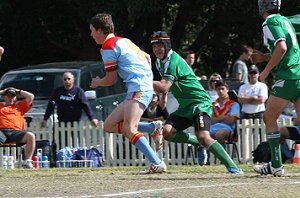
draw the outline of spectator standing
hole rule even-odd
[[[127,87],[127,95],[125,100],[113,110],[113,111],[106,119],[104,123],[104,132],[123,133],[130,141],[134,145],[143,153],[150,162],[150,166],[139,173],[144,174],[161,173],[166,172],[167,168],[164,162],[161,160],[150,146],[148,140],[138,130],[138,124],[143,113],[150,103],[153,95],[153,75],[151,69],[151,59],[149,55],[144,52],[127,38],[118,37],[114,35],[114,25],[111,15],[106,13],[98,13],[90,21],[90,27],[91,35],[97,44],[102,44],[101,53],[105,68],[106,74],[102,79],[98,76],[92,79],[91,86],[93,88],[100,86],[112,86],[118,79],[118,75],[123,79]]]
[[[88,100],[85,95],[83,90],[75,85],[75,80],[74,75],[70,72],[65,72],[63,75],[63,86],[56,88],[53,92],[48,104],[46,111],[44,115],[44,119],[42,121],[42,126],[45,126],[48,118],[50,117],[54,110],[56,104],[57,108],[58,121],[66,123],[69,122],[79,122],[82,115],[82,111],[84,111],[90,120],[92,125],[96,127],[98,126],[98,121],[93,113]]]
[[[236,174],[240,174],[242,173],[221,145],[216,141],[212,139],[209,132],[210,126],[210,118],[212,111],[212,104],[209,96],[197,79],[195,75],[187,64],[176,52],[171,49],[171,40],[167,33],[163,31],[159,31],[152,34],[150,40],[153,51],[157,59],[155,63],[162,77],[162,81],[154,81],[154,88],[157,93],[162,93],[161,106],[165,108],[167,101],[167,94],[170,90],[179,103],[178,109],[169,116],[166,121],[163,128],[163,135],[166,140],[179,143],[186,143],[198,146],[202,145],[215,155],[227,168],[228,172]],[[194,124],[196,136],[182,131],[192,125]]]
[[[217,101],[215,100],[219,97],[215,87],[215,83],[218,81],[222,80],[222,78],[220,74],[214,73],[213,73],[210,77],[208,81],[208,93],[212,101],[212,102]]]
[[[25,121],[24,114],[30,110],[35,96],[31,93],[23,90],[16,89],[11,87],[0,91],[0,95],[4,97],[4,103],[0,103],[0,144],[4,144],[6,142],[15,142],[18,144],[25,144],[25,160],[23,163],[23,168],[33,168],[33,164],[32,159],[35,147],[35,137],[34,133],[30,131],[25,129]],[[19,102],[17,102],[17,97],[20,96],[24,98]]]
[[[191,50],[188,50],[185,54],[185,60],[187,64],[188,64],[195,74],[198,80],[201,80],[201,77],[197,75],[199,74],[197,73],[196,73],[198,69],[196,68],[194,68],[195,60],[195,52]]]
[[[268,96],[268,89],[267,85],[258,81],[259,76],[259,72],[258,68],[254,65],[252,65],[249,69],[249,83],[244,84],[239,88],[238,97],[238,101],[242,106],[242,114],[241,118],[244,119],[261,119],[263,118],[263,114],[265,110],[265,101],[267,100]]]
[[[246,61],[250,60],[251,54],[252,56],[253,49],[250,47],[246,45],[242,45],[244,46],[241,46],[240,55],[238,59],[237,59],[233,65],[233,75],[232,73],[233,78],[243,83],[248,83],[248,71],[246,63]]]
[[[300,115],[300,51],[294,27],[288,19],[280,14],[281,0],[258,0],[259,14],[264,20],[262,27],[264,44],[267,46],[271,53],[269,54],[257,53],[251,58],[255,62],[259,62],[256,59],[268,61],[266,66],[258,78],[264,83],[273,69],[275,70],[275,82],[272,88],[270,96],[267,102],[266,110],[263,117],[266,127],[266,136],[270,147],[271,157],[271,162],[266,164],[256,165],[252,166],[257,173],[266,175],[271,174],[274,176],[282,176],[284,173],[284,169],[282,165],[282,160],[280,144],[280,134],[277,122],[277,120],[281,113],[291,100],[294,104],[297,115]]]
[[[188,50],[185,54],[185,60],[190,67],[192,68],[195,62],[195,52],[191,50]]]

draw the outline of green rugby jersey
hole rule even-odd
[[[275,79],[300,79],[300,54],[299,43],[298,43],[294,27],[287,18],[278,14],[274,14],[267,17],[264,23],[262,24],[264,36],[264,43],[268,48],[273,55],[277,43],[283,39],[286,43],[287,47],[287,51],[283,58],[275,68],[276,75]]]
[[[171,85],[170,90],[179,103],[179,109],[184,109],[193,106],[203,107],[204,110],[208,106],[212,106],[211,100],[207,92],[203,87],[196,77],[192,70],[180,55],[173,51],[172,51],[170,56],[166,60],[162,61],[158,60],[156,62],[157,67],[163,79],[167,80],[172,82],[172,87]]]

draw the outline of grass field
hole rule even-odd
[[[252,171],[251,165],[245,165],[239,166],[244,170],[245,174],[241,175],[233,175],[227,174],[224,166],[220,165],[202,166],[168,166],[168,172],[164,174],[144,175],[135,174],[144,167],[107,167],[91,169],[84,168],[62,169],[43,169],[33,170],[17,169],[10,171],[0,170],[0,197],[147,197],[151,198],[176,197],[187,197],[191,198],[196,197],[268,197],[300,197],[300,165],[289,164],[285,166],[286,173],[283,177],[261,176]]]

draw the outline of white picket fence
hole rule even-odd
[[[103,131],[103,122],[101,122],[98,128],[91,127],[90,122],[82,122],[78,123],[74,123],[73,126],[69,123],[65,126],[59,126],[57,122],[54,127],[51,125],[45,128],[41,128],[39,123],[31,123],[28,129],[34,132],[36,135],[37,140],[53,140],[53,130],[54,128],[55,140],[57,147],[58,150],[67,146],[74,147],[98,147],[103,150],[105,163],[106,166],[131,166],[144,165],[148,163],[143,154],[134,147],[124,136],[119,134],[105,133]],[[257,120],[253,123],[253,120],[243,120],[242,123],[238,123],[239,140],[237,144],[238,149],[241,161],[244,164],[252,162],[252,155],[251,151],[253,151],[259,143],[266,140],[264,124]],[[168,165],[177,165],[194,164],[196,160],[195,152],[195,148],[187,144],[176,143],[165,141],[163,151],[159,154]],[[282,119],[278,122],[280,126],[291,126],[292,124],[289,119]],[[214,164],[220,162],[213,157],[215,156],[210,156],[210,162]],[[156,146],[146,133],[145,136],[149,140],[152,147]],[[226,150],[231,154],[232,145],[227,145]],[[185,131],[190,133],[194,133],[193,128],[191,127]],[[0,152],[8,153],[9,151],[5,148],[1,148]],[[287,144],[292,145],[291,140]]]

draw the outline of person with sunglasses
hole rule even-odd
[[[241,119],[261,119],[263,118],[263,114],[265,110],[265,103],[268,97],[268,88],[266,84],[259,82],[258,77],[259,79],[259,72],[258,68],[254,65],[253,65],[249,68],[249,72],[248,74],[249,78],[249,82],[245,84],[244,84],[239,88],[238,97],[238,101],[242,106],[241,112],[242,111]]]
[[[217,73],[213,73],[210,77],[208,81],[208,93],[213,103],[214,102],[215,102],[218,97],[219,97],[215,88],[215,83],[218,81],[222,81],[222,79],[221,75]]]
[[[56,104],[57,108],[58,121],[66,123],[71,122],[72,123],[76,121],[80,121],[82,115],[82,111],[84,111],[90,120],[92,125],[96,127],[98,126],[98,121],[95,116],[92,110],[89,102],[84,93],[83,89],[80,88],[74,85],[75,81],[74,76],[71,72],[65,72],[63,75],[63,86],[59,87],[54,90],[50,99],[45,113],[44,118],[41,123],[42,127],[46,126],[47,120],[52,114]]]

